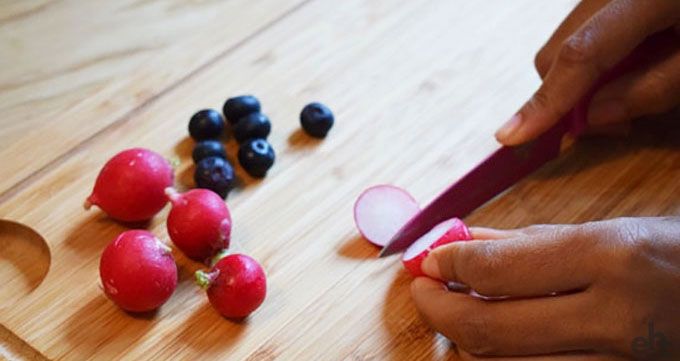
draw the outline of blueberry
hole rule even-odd
[[[192,157],[195,163],[199,163],[203,159],[210,157],[218,157],[223,159],[227,159],[226,151],[222,143],[216,140],[203,140],[205,141],[198,142],[194,148],[192,153]]]
[[[251,95],[243,95],[227,99],[223,107],[223,113],[225,117],[232,125],[237,123],[237,121],[246,116],[253,113],[257,113],[261,111],[261,106],[259,100],[255,97]]]
[[[324,138],[334,124],[334,118],[333,114],[329,108],[322,104],[317,102],[306,105],[300,115],[301,127],[310,135],[317,138]]]
[[[209,189],[220,195],[224,199],[233,187],[235,177],[233,168],[227,160],[217,157],[209,157],[202,160],[197,164],[194,179],[198,188],[202,188]]]
[[[248,139],[255,138],[259,138],[266,139],[271,130],[271,124],[269,118],[265,115],[261,113],[253,113],[238,120],[236,124],[233,127],[233,132],[234,136],[239,143],[241,143]]]
[[[275,154],[273,149],[269,143],[264,139],[250,139],[241,144],[238,154],[238,158],[239,162],[246,172],[252,176],[260,178],[264,177],[275,161]]]
[[[206,109],[200,111],[193,115],[189,123],[189,132],[192,138],[198,141],[209,139],[215,139],[219,138],[224,128],[224,120],[222,116],[218,111],[211,109]]]

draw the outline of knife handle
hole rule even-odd
[[[600,77],[593,87],[579,103],[565,116],[564,121],[569,127],[569,133],[575,138],[583,134],[587,127],[588,110],[591,102],[594,96],[603,86],[629,72],[638,69],[663,55],[675,50],[680,42],[676,34],[673,29],[668,29],[653,35],[648,38],[620,63]]]

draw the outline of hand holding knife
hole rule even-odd
[[[404,250],[420,237],[442,221],[456,217],[461,219],[470,213],[559,155],[565,136],[580,137],[587,127],[587,110],[593,95],[604,85],[646,62],[657,53],[676,45],[677,37],[670,31],[665,31],[651,37],[618,65],[603,75],[593,88],[576,106],[555,125],[533,141],[519,146],[503,146],[493,153],[471,171],[443,192],[401,228],[380,253],[378,257],[385,257]]]

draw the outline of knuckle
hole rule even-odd
[[[613,253],[613,257],[617,260],[616,264],[627,269],[634,269],[640,266],[639,261],[644,258],[646,254],[650,252],[653,247],[649,231],[643,222],[630,218],[618,218],[606,222],[606,226],[598,238],[600,242],[604,241],[602,245]]]
[[[625,226],[618,232],[618,236],[623,240],[626,246],[622,254],[623,258],[622,264],[626,264],[630,267],[636,267],[630,269],[641,269],[647,259],[655,252],[654,248],[653,241],[643,226],[633,223],[632,224]]]
[[[578,228],[572,225],[560,225],[556,226],[552,225],[539,225],[533,232],[532,236],[536,239],[544,243],[561,244],[567,242],[574,242],[578,240],[578,237],[575,237]]]
[[[578,234],[575,238],[586,247],[591,247],[598,244],[600,241],[599,239],[601,234],[604,227],[604,222],[588,222],[580,225],[577,230]]]
[[[498,262],[495,254],[493,242],[482,242],[474,247],[464,247],[461,253],[461,258],[458,264],[459,265],[458,272],[462,281],[472,287],[479,292],[486,292],[495,287],[495,281],[498,270]]]
[[[584,28],[571,36],[564,41],[557,56],[557,61],[568,67],[579,67],[598,75],[608,69],[609,65],[604,63],[599,59],[595,39],[597,39],[598,27],[594,24],[587,24]]]
[[[592,27],[587,25],[586,28],[576,33],[569,37],[563,42],[558,55],[557,56],[560,61],[569,65],[583,65],[592,63],[595,56],[595,49],[593,45]]]
[[[578,65],[590,62],[593,57],[592,47],[590,46],[586,36],[582,33],[577,33],[566,39],[563,43],[558,55],[558,59],[564,63]]]
[[[543,47],[536,55],[534,59],[534,64],[537,71],[542,79],[547,74],[551,64],[553,58],[549,54],[547,48]]]
[[[532,97],[528,105],[535,110],[541,110],[552,109],[553,102],[552,102],[551,98],[546,91],[544,87],[541,87]]]
[[[543,234],[551,232],[555,229],[553,225],[541,224],[535,224],[529,226],[522,229],[522,233],[528,236],[534,236]]]

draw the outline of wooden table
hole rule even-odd
[[[39,235],[16,224],[2,223],[0,241],[6,256],[0,257],[0,355],[31,359],[205,358],[266,360],[271,359],[457,359],[453,347],[421,322],[409,296],[410,278],[402,271],[398,258],[375,259],[378,250],[361,239],[354,228],[351,209],[356,196],[370,184],[391,183],[408,188],[423,204],[497,147],[491,134],[535,89],[539,81],[532,68],[532,56],[576,2],[572,0],[551,1],[549,5],[528,0],[471,2],[456,0],[346,0],[114,1],[0,0],[0,160],[0,218],[27,225]],[[219,107],[228,96],[256,93],[274,124],[271,141],[277,152],[277,163],[265,180],[257,182],[238,169],[242,185],[227,199],[235,220],[233,239],[241,249],[261,261],[268,274],[269,292],[265,305],[243,323],[225,320],[209,307],[205,295],[191,283],[191,274],[201,266],[175,252],[180,272],[180,285],[170,301],[155,314],[133,317],[114,307],[98,289],[98,259],[103,246],[126,227],[81,207],[103,162],[122,149],[139,145],[180,160],[176,185],[183,190],[192,187],[191,143],[185,130],[189,118],[198,108]],[[471,225],[514,227],[537,223],[577,222],[626,215],[680,214],[680,130],[662,122],[637,128],[637,136],[623,139],[586,138],[561,158],[465,219]],[[338,120],[328,139],[313,141],[299,131],[298,114],[303,105],[316,99],[325,102],[335,111]],[[147,228],[167,240],[164,220],[167,208]],[[232,140],[228,148],[232,160],[236,149]]]

